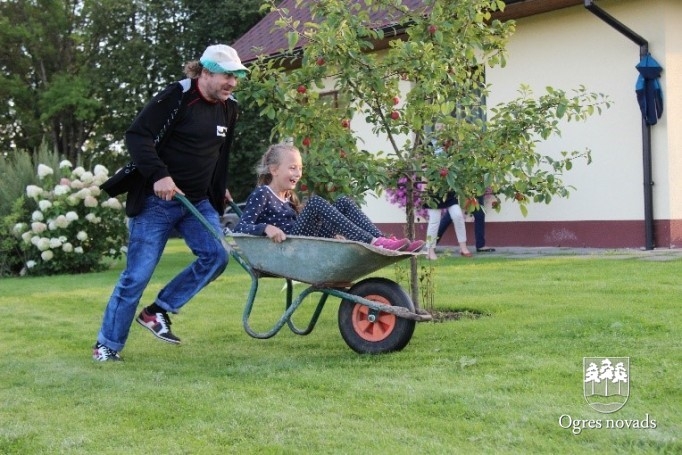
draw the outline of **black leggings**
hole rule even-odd
[[[339,199],[332,204],[318,196],[312,196],[306,204],[296,221],[290,234],[316,237],[333,238],[337,235],[341,235],[349,240],[370,243],[373,239],[384,236],[369,219],[351,199],[345,196]]]

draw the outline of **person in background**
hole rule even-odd
[[[475,210],[472,214],[474,218],[474,224],[475,244],[477,252],[496,252],[495,248],[489,247],[486,246],[485,231],[485,214],[484,203],[485,197],[480,195],[477,199],[479,204],[479,209]],[[442,217],[439,225],[436,244],[439,242],[449,226],[452,219],[447,211]]]
[[[460,255],[464,257],[473,257],[467,246],[467,237],[463,213],[458,203],[457,197],[454,192],[450,192],[443,198],[439,199],[436,208],[427,207],[428,221],[426,237],[427,257],[430,261],[437,259],[435,248],[438,238],[438,231],[439,227],[442,223],[441,219],[443,208],[447,212],[449,219],[448,223],[453,223],[457,239],[460,249]]]
[[[277,243],[285,241],[288,235],[294,235],[331,238],[341,236],[346,239],[370,244],[374,246],[390,250],[416,252],[423,247],[424,241],[392,238],[385,237],[351,199],[343,196],[332,204],[319,196],[313,195],[304,206],[299,201],[294,190],[303,173],[301,153],[295,146],[287,144],[275,144],[268,148],[257,167],[258,185],[248,198],[239,223],[235,227],[234,232],[268,237]]]
[[[223,272],[228,262],[228,255],[221,243],[178,201],[174,199],[175,194],[183,194],[215,228],[220,232],[219,213],[223,213],[227,191],[227,163],[237,117],[237,101],[231,96],[239,81],[248,72],[233,48],[220,44],[207,47],[199,61],[188,62],[184,69],[187,78],[170,85],[151,99],[134,120],[125,135],[126,145],[131,157],[143,179],[143,184],[128,191],[128,202],[139,196],[139,213],[129,213],[129,242],[125,269],[121,274],[105,309],[100,330],[92,354],[96,361],[117,361],[128,337],[131,324],[134,319],[157,338],[168,343],[179,344],[180,340],[171,330],[171,321],[167,313],[176,313],[195,295]],[[135,319],[136,309],[158,263],[170,235],[175,229],[197,258],[161,289],[153,303],[144,308]]]

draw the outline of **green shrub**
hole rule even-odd
[[[42,163],[52,168],[57,168],[60,160],[58,153],[51,151],[45,146],[41,146],[34,156],[27,152],[22,150],[15,151],[10,154],[0,155],[0,181],[3,183],[0,186],[0,217],[4,217],[12,212],[15,201],[25,194],[26,187],[30,184],[38,184],[39,180],[36,175],[36,164]]]
[[[13,206],[13,212],[5,219],[16,224],[8,228],[19,241],[21,253],[17,253],[9,240],[5,247],[14,256],[4,268],[15,273],[17,256],[21,256],[23,264],[20,274],[38,275],[91,272],[101,270],[107,266],[107,259],[118,259],[126,250],[127,231],[123,206],[117,198],[109,198],[98,186],[108,178],[108,170],[103,166],[97,165],[91,173],[80,166],[73,169],[69,161],[61,161],[57,173],[51,167],[40,163],[37,168],[40,185],[28,185],[20,201]]]

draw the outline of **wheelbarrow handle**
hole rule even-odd
[[[224,237],[220,231],[219,233],[185,196],[177,193],[173,197],[184,205],[199,221],[218,241],[225,244]]]
[[[228,201],[228,202],[233,211],[240,217],[242,216],[242,211],[238,204],[236,203],[232,200]]]

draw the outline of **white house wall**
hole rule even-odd
[[[656,132],[655,139],[660,142],[662,147],[665,142],[667,162],[667,175],[662,172],[657,183],[662,185],[664,179],[669,190],[668,213],[661,212],[660,216],[656,213],[657,218],[668,218],[672,220],[682,220],[682,153],[682,130],[680,120],[682,116],[682,26],[682,2],[678,0],[669,0],[661,3],[656,9],[659,14],[658,19],[663,24],[659,32],[662,36],[661,42],[656,44],[661,46],[661,57],[659,61],[664,68],[664,72],[661,81],[663,85],[665,111],[660,123],[661,128]],[[660,166],[664,165],[661,158]]]
[[[577,6],[517,20],[517,30],[509,42],[507,67],[489,69],[487,79],[493,86],[488,101],[489,107],[517,97],[520,84],[528,84],[538,96],[549,86],[569,92],[583,84],[590,91],[608,94],[613,103],[611,108],[589,118],[586,122],[568,123],[561,126],[563,136],[539,143],[538,152],[558,156],[559,151],[592,149],[593,162],[590,166],[579,160],[563,180],[576,188],[568,199],[554,199],[551,204],[532,204],[527,217],[522,216],[517,206],[510,201],[503,201],[501,213],[488,210],[488,223],[524,221],[642,220],[644,216],[641,117],[633,88],[638,74],[635,67],[639,60],[639,46],[581,6]],[[665,99],[665,112],[659,123],[652,128],[652,142],[655,219],[682,219],[682,190],[679,181],[682,160],[675,151],[682,149],[681,128],[668,128],[668,119],[678,119],[682,103],[680,78],[670,76],[682,74],[682,31],[682,0],[619,0],[597,2],[600,7],[649,41],[651,53],[664,67],[662,80]],[[381,199],[368,199],[367,208],[374,221],[380,223],[399,223],[405,220],[402,212]],[[364,139],[364,149],[384,149],[383,139],[375,137],[361,119],[353,119],[353,127]]]

